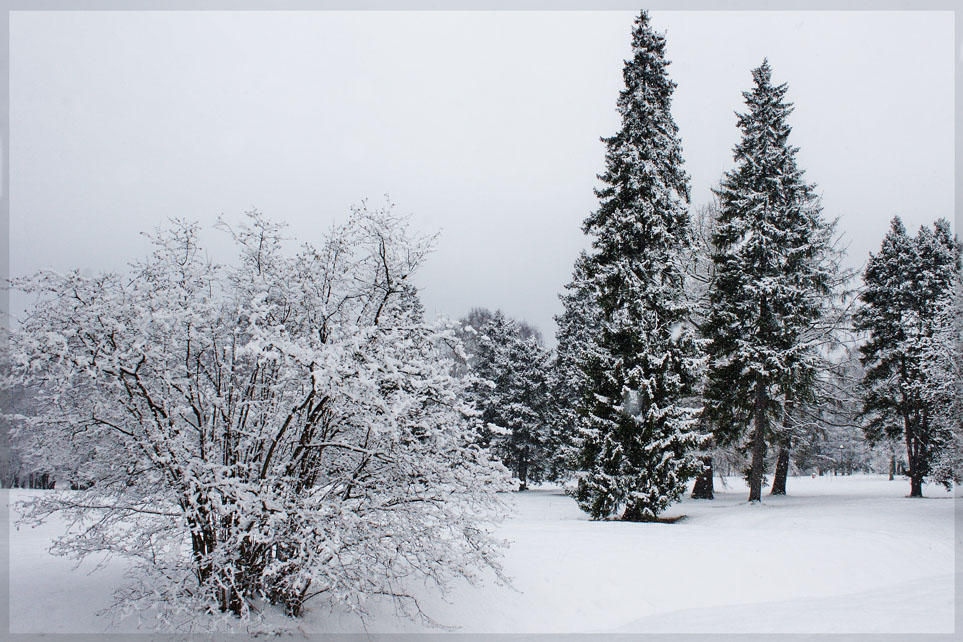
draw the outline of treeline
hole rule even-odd
[[[958,476],[960,415],[957,411],[961,357],[959,327],[960,245],[943,219],[910,238],[897,216],[878,253],[871,256],[857,291],[855,274],[842,268],[844,255],[834,221],[825,220],[815,186],[806,180],[790,138],[788,85],[775,83],[768,60],[752,71],[752,87],[743,93],[746,109],[736,120],[742,138],[733,150],[735,166],[721,178],[712,203],[690,213],[690,181],[683,169],[680,136],[669,109],[675,84],[668,75],[664,40],[642,11],[632,30],[632,56],[623,69],[625,85],[617,101],[623,127],[605,141],[606,154],[598,207],[582,224],[592,248],[579,256],[563,296],[554,356],[535,344],[519,349],[517,327],[500,315],[481,329],[485,348],[478,351],[478,374],[497,381],[494,388],[477,388],[476,398],[490,422],[510,429],[491,438],[524,486],[533,473],[573,478],[573,496],[595,518],[654,519],[696,476],[695,497],[712,498],[713,460],[736,465],[747,477],[750,501],[760,501],[766,473],[773,472],[772,494],[784,494],[792,460],[797,469],[848,473],[882,464],[910,476],[912,496],[921,495],[924,478],[949,483]],[[902,441],[905,459],[895,453]]]

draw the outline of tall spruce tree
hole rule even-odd
[[[606,185],[596,192],[600,208],[586,219],[582,231],[595,237],[584,267],[589,291],[594,293],[599,316],[598,333],[582,363],[586,384],[579,409],[580,435],[575,496],[581,508],[597,519],[621,513],[621,519],[636,521],[653,519],[684,492],[686,481],[702,468],[691,452],[702,440],[695,430],[696,411],[686,403],[700,374],[701,352],[689,326],[681,255],[688,241],[688,179],[682,168],[681,144],[669,109],[675,83],[668,78],[664,37],[653,30],[645,11],[633,23],[632,53],[623,70],[625,86],[617,102],[623,128],[605,141],[607,170],[599,177]]]
[[[818,320],[833,276],[827,261],[832,229],[821,221],[819,201],[796,162],[797,149],[789,144],[791,103],[785,102],[787,84],[773,85],[768,60],[752,72],[755,87],[743,93],[748,109],[737,117],[743,140],[734,149],[735,168],[726,173],[716,193],[720,202],[719,218],[713,239],[715,275],[710,291],[710,310],[705,329],[709,344],[709,365],[705,395],[706,411],[718,443],[736,443],[751,431],[748,445],[751,456],[749,501],[760,501],[767,443],[772,437],[772,417],[782,417],[785,398],[811,388],[819,362],[818,342],[804,335]]]
[[[865,428],[867,437],[873,442],[902,438],[905,443],[912,497],[921,497],[924,479],[930,474],[932,462],[939,454],[946,437],[934,417],[936,411],[927,381],[925,357],[928,345],[938,327],[938,307],[947,297],[960,266],[960,245],[952,236],[948,222],[940,219],[931,230],[923,226],[914,240],[909,236],[901,220],[895,217],[878,253],[870,257],[864,274],[865,288],[860,297],[864,305],[856,313],[856,329],[868,334],[867,342],[860,347],[861,361],[865,369],[863,380],[863,415],[868,421]]]

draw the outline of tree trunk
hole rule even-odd
[[[527,490],[527,479],[528,467],[527,448],[522,450],[522,451],[518,466],[518,477],[520,482],[519,487],[519,491],[523,491]]]
[[[911,490],[910,497],[922,497],[922,476],[918,459],[918,445],[910,429],[907,421],[904,429],[907,451],[907,456],[909,468],[908,472],[911,483]]]
[[[752,457],[750,473],[750,489],[749,502],[761,501],[762,480],[764,472],[765,456],[766,451],[765,434],[768,422],[766,393],[761,382],[757,382],[754,409],[754,431],[752,447]]]
[[[790,443],[788,441],[780,447],[775,470],[773,482],[770,495],[786,495],[786,483],[788,474],[790,455]]]
[[[697,477],[692,494],[692,499],[708,499],[710,500],[714,498],[712,456],[706,456],[702,458],[704,466],[703,472]]]
[[[911,476],[911,492],[910,497],[923,497],[922,490],[922,485],[923,481],[921,476]]]
[[[889,479],[890,481],[894,480],[896,468],[895,458],[895,454],[891,454],[890,462],[889,467]]]

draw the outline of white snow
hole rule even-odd
[[[568,632],[951,633],[954,626],[954,504],[952,494],[933,484],[925,488],[926,499],[909,499],[906,479],[888,481],[885,476],[790,477],[788,497],[765,497],[762,505],[747,505],[744,482],[730,478],[713,501],[684,500],[667,511],[666,516],[687,515],[675,524],[640,524],[591,521],[555,486],[515,494],[515,513],[498,532],[512,542],[504,562],[514,586],[458,586],[446,601],[426,587],[419,590],[426,613],[461,632],[553,633]],[[122,583],[123,561],[111,560],[91,575],[92,562],[75,569],[72,561],[51,556],[44,550],[62,526],[52,521],[39,528],[10,529],[11,632],[101,632],[111,623],[96,612],[109,604],[111,591]],[[390,603],[374,604],[366,622],[317,602],[300,627],[307,632],[419,632],[433,629],[397,618]],[[135,620],[120,622],[112,631],[136,631]],[[42,491],[12,491],[13,499]]]

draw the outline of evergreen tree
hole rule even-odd
[[[688,179],[682,168],[681,144],[669,109],[675,83],[668,79],[664,37],[653,30],[645,11],[635,21],[632,37],[632,59],[626,62],[623,72],[625,86],[617,103],[623,126],[614,136],[606,139],[606,171],[599,177],[606,185],[597,191],[600,207],[586,219],[582,231],[594,236],[592,251],[585,259],[586,282],[598,308],[598,332],[580,364],[587,384],[579,406],[580,435],[575,496],[581,508],[599,519],[621,512],[622,519],[635,521],[653,519],[684,492],[685,484],[702,466],[690,453],[703,442],[695,430],[697,411],[685,405],[699,377],[701,354],[688,322],[690,313],[684,297],[683,251],[688,243]]]
[[[928,380],[927,399],[936,410],[934,418],[941,436],[941,450],[933,465],[932,475],[934,480],[946,484],[963,481],[963,274],[957,273],[950,291],[938,307],[935,330],[932,339],[928,341],[924,351],[924,371]]]
[[[760,501],[767,442],[772,436],[772,417],[782,417],[783,403],[790,392],[797,396],[811,389],[817,372],[819,340],[806,334],[817,323],[832,280],[832,268],[827,264],[832,228],[821,221],[819,203],[812,186],[806,183],[796,161],[797,149],[787,142],[791,129],[786,120],[793,108],[784,99],[788,85],[773,86],[768,61],[752,72],[755,87],[743,94],[749,110],[737,116],[743,139],[734,149],[735,168],[725,175],[717,192],[721,210],[713,238],[715,274],[710,290],[710,313],[704,328],[709,339],[710,362],[705,394],[706,408],[718,443],[737,443],[751,427],[750,501]]]
[[[555,478],[562,478],[575,468],[578,450],[580,422],[578,408],[587,391],[588,381],[585,375],[586,356],[590,353],[598,335],[599,315],[594,293],[587,272],[588,254],[581,252],[575,262],[572,281],[565,286],[566,292],[559,296],[563,306],[563,313],[554,317],[558,328],[556,334],[557,345],[555,358],[551,372],[551,385],[554,403],[554,424],[552,465]]]
[[[864,275],[865,289],[860,298],[864,305],[856,314],[856,329],[868,333],[868,339],[861,349],[861,361],[866,370],[863,379],[863,414],[868,420],[865,430],[871,442],[900,438],[905,442],[912,497],[922,496],[922,485],[945,437],[934,418],[934,408],[925,371],[925,352],[937,326],[938,306],[943,302],[960,267],[960,246],[951,234],[948,222],[940,219],[931,230],[923,226],[914,240],[908,235],[900,219],[895,217],[878,253],[870,257]]]
[[[548,374],[549,353],[539,344],[535,335],[523,331],[521,324],[496,311],[482,328],[478,342],[478,351],[473,361],[473,372],[481,379],[474,387],[474,398],[486,427],[483,433],[486,444],[514,474],[519,481],[519,490],[525,490],[530,482],[540,482],[550,473],[551,419]]]

